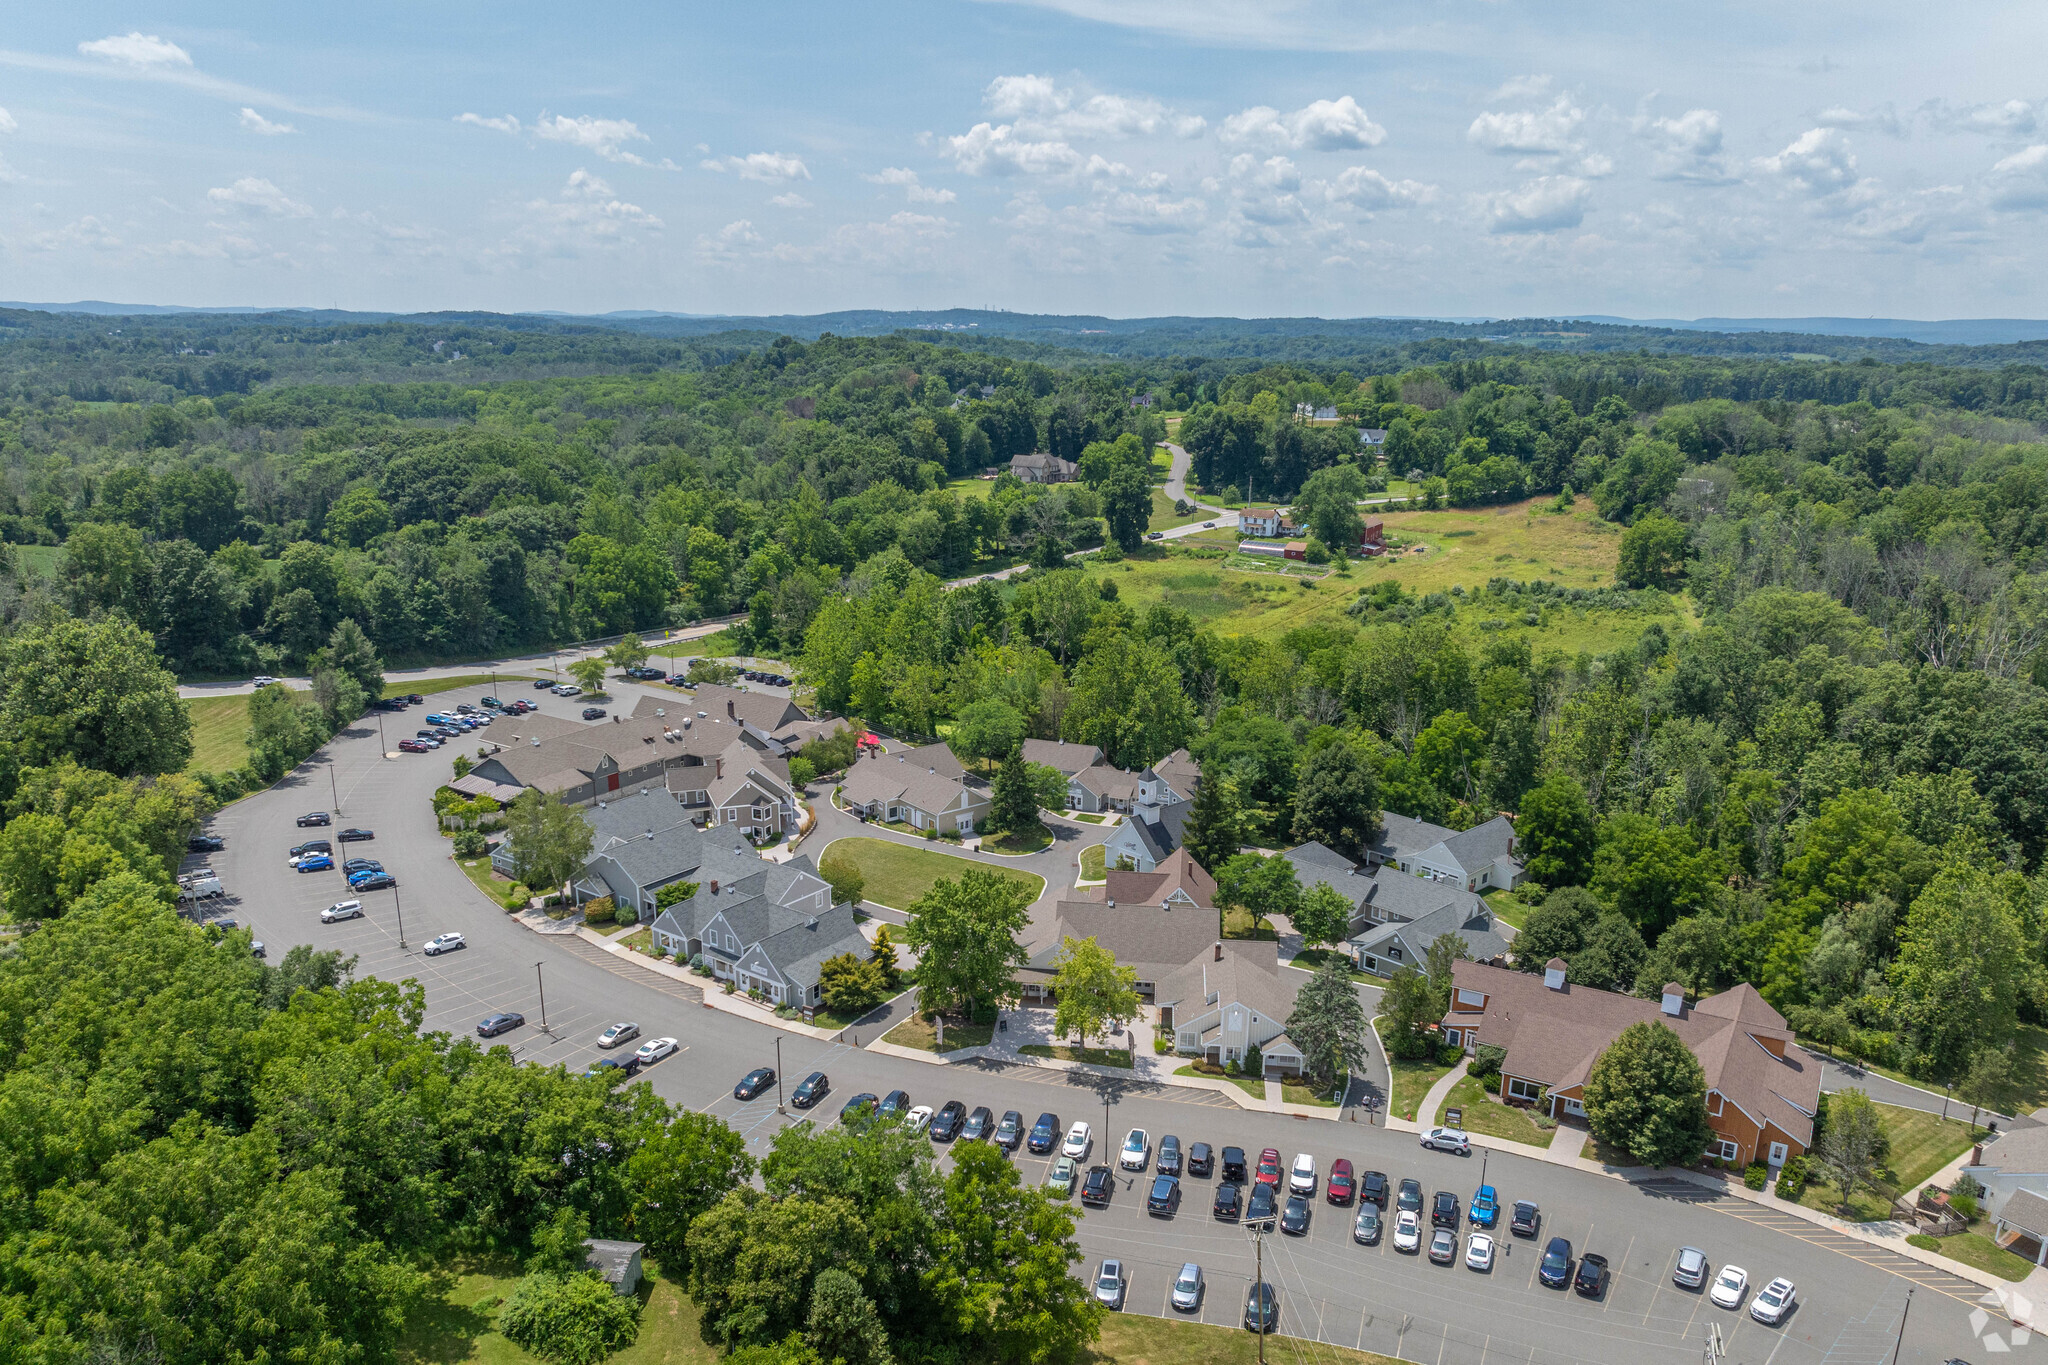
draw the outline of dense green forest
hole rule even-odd
[[[343,724],[379,682],[378,658],[459,656],[740,612],[739,641],[792,659],[819,707],[995,756],[1023,733],[1094,743],[1127,768],[1189,746],[1206,776],[1187,836],[1235,909],[1303,908],[1280,863],[1239,852],[1311,839],[1356,850],[1385,810],[1462,826],[1510,812],[1528,865],[1520,960],[1565,956],[1576,981],[1628,991],[1757,983],[1803,1032],[1935,1082],[1997,1079],[2025,1022],[2048,1022],[2047,451],[2040,370],[1493,350],[1355,367],[1206,360],[1136,363],[894,337],[663,340],[598,329],[182,318],[25,325],[1,341],[0,896],[25,935],[0,960],[0,1109],[13,1127],[0,1184],[0,1361],[382,1359],[439,1257],[480,1247],[523,1255],[543,1297],[580,1230],[636,1229],[691,1286],[720,1340],[800,1358],[820,1321],[917,1361],[1070,1355],[1094,1328],[1065,1275],[1071,1225],[973,1161],[940,1180],[925,1156],[877,1143],[856,1160],[784,1133],[754,1190],[731,1134],[652,1099],[418,1032],[417,991],[350,979],[349,963],[297,952],[274,969],[221,947],[171,911],[171,872],[194,820]],[[1181,553],[1144,545],[1151,450],[1170,412],[1206,484],[1298,499],[1323,545],[1355,532],[1354,491],[1413,479],[1413,505],[1513,509],[1517,522],[1596,513],[1620,546],[1613,582],[1514,576],[1419,595],[1389,576],[1327,579],[1342,602],[1276,637],[1219,631],[1169,602],[1127,603],[1114,570]],[[265,772],[198,775],[175,677],[310,665],[324,688],[306,702],[272,690],[250,714]],[[1005,1315],[927,1314],[893,1257],[861,1255],[888,1227],[964,1299],[1036,1286]],[[947,1210],[1000,1207],[1034,1258],[964,1262]],[[1433,997],[1405,973],[1388,992],[1391,1046],[1426,1049]],[[971,476],[1034,448],[1080,460],[1080,481],[1047,487]],[[1622,622],[1619,647],[1568,650],[1533,628],[1563,609]],[[1003,583],[947,581],[1023,560],[1031,571]],[[1357,427],[1386,429],[1386,465],[1361,452]],[[1337,408],[1335,426],[1296,422],[1296,403]]]

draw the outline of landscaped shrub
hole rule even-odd
[[[615,903],[611,897],[600,897],[584,903],[584,918],[586,923],[595,924],[610,923],[615,915]]]
[[[1974,1221],[1980,1211],[1977,1199],[1972,1196],[1951,1194],[1949,1201],[1950,1207],[1967,1221]]]
[[[638,1334],[638,1303],[635,1297],[619,1295],[603,1280],[593,1275],[580,1273],[567,1275],[531,1274],[518,1281],[495,1326],[508,1339],[553,1365],[593,1365],[633,1342]]]
[[[1782,1199],[1797,1202],[1803,1193],[1809,1178],[1808,1167],[1804,1157],[1790,1159],[1781,1169],[1777,1184],[1777,1194]]]
[[[1499,1075],[1506,1055],[1506,1048],[1491,1044],[1481,1044],[1476,1047],[1473,1059],[1468,1068],[1468,1075],[1480,1081],[1488,1081]]]
[[[487,851],[488,842],[483,832],[473,829],[464,829],[456,832],[452,837],[453,850],[459,858],[469,859],[479,857]]]
[[[1745,1170],[1744,1183],[1749,1189],[1759,1191],[1765,1188],[1769,1178],[1768,1168],[1762,1163],[1753,1163]]]
[[[631,925],[636,923],[639,917],[635,907],[622,905],[616,907],[614,914],[614,922],[623,925]]]

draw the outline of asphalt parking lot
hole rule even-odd
[[[229,845],[209,858],[230,893],[206,912],[237,917],[266,942],[273,963],[295,942],[357,955],[357,973],[420,983],[428,1029],[468,1034],[487,1012],[521,1010],[528,1024],[496,1040],[523,1059],[581,1069],[597,1057],[596,1034],[617,1018],[638,1021],[644,1038],[675,1035],[684,1049],[640,1074],[663,1098],[725,1117],[757,1152],[798,1114],[777,1112],[774,1094],[740,1103],[731,1086],[751,1066],[780,1064],[788,1088],[814,1068],[830,1074],[834,1091],[815,1111],[827,1123],[853,1093],[901,1088],[934,1108],[948,1099],[1095,1124],[1097,1161],[1134,1125],[1191,1142],[1313,1152],[1323,1175],[1334,1157],[1455,1192],[1463,1206],[1484,1173],[1505,1204],[1530,1197],[1544,1208],[1544,1232],[1609,1256],[1615,1280],[1599,1302],[1533,1284],[1537,1247],[1508,1237],[1488,1276],[1351,1241],[1352,1210],[1318,1204],[1307,1236],[1265,1238],[1266,1277],[1280,1288],[1280,1333],[1271,1349],[1299,1354],[1318,1340],[1429,1363],[1698,1361],[1710,1322],[1719,1324],[1731,1363],[1876,1365],[1889,1360],[1908,1288],[1916,1290],[1900,1361],[2048,1352],[2000,1333],[1996,1352],[1972,1323],[1981,1288],[1787,1216],[1678,1182],[1637,1186],[1515,1156],[1428,1153],[1408,1133],[1242,1110],[1222,1094],[994,1063],[943,1068],[780,1031],[703,1005],[695,986],[657,976],[572,937],[532,934],[473,888],[437,831],[427,800],[449,771],[450,750],[385,758],[374,720],[355,726],[299,772],[219,813],[211,826]],[[1237,1324],[1253,1269],[1253,1245],[1244,1230],[1210,1219],[1210,1181],[1185,1180],[1182,1211],[1169,1221],[1145,1214],[1143,1177],[1123,1175],[1110,1207],[1082,1217],[1083,1276],[1108,1254],[1129,1266],[1128,1311],[1168,1315],[1167,1287],[1183,1261],[1202,1263],[1209,1284],[1199,1320]],[[1799,1284],[1799,1308],[1781,1328],[1767,1328],[1669,1283],[1671,1258],[1687,1243],[1748,1270],[1753,1287],[1783,1273]],[[400,880],[398,890],[363,894],[365,918],[322,926],[318,910],[349,896],[339,872],[298,875],[284,863],[291,845],[353,825],[375,829],[375,841],[347,845],[346,855],[376,857]],[[384,718],[392,746],[429,710],[481,695],[469,689]],[[467,949],[426,959],[419,945],[450,929],[467,935]],[[342,811],[329,829],[298,829],[296,815],[333,806],[336,792]],[[1051,1158],[1018,1152],[1023,1178],[1041,1183]],[[551,714],[575,714],[568,701],[549,698]]]

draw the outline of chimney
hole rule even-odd
[[[735,717],[735,703],[733,699],[728,699],[726,705],[727,715],[729,719]]]
[[[1213,949],[1213,960],[1217,962],[1221,962],[1223,958],[1223,943],[1219,940],[1215,942]]]
[[[714,880],[710,882],[710,890],[713,895],[718,894],[719,889],[719,885],[718,881]]]
[[[715,779],[722,779],[723,760],[721,755],[715,759],[716,768],[715,769]]]
[[[1662,990],[1661,1009],[1665,1015],[1675,1018],[1683,1016],[1685,996],[1684,988],[1680,984],[1672,982],[1665,984]]]
[[[1563,959],[1554,957],[1546,963],[1544,978],[1546,987],[1555,991],[1563,990],[1566,982],[1567,965]]]

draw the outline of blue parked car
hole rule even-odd
[[[1490,1229],[1497,1223],[1499,1211],[1496,1189],[1489,1184],[1482,1184],[1474,1193],[1468,1207],[1468,1217],[1472,1225]]]
[[[308,872],[333,870],[335,865],[331,856],[326,854],[313,854],[301,858],[297,866],[297,871],[303,874]]]

